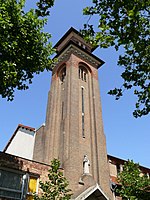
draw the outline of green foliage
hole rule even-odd
[[[146,176],[148,175],[141,175],[141,171],[139,166],[140,165],[135,163],[131,160],[132,161],[128,160],[128,162],[126,162],[123,168],[123,170],[118,176],[118,183],[121,184],[121,187],[117,189],[117,191],[120,195],[122,197],[129,200],[149,200],[150,198],[150,179]]]
[[[37,200],[57,200],[55,199],[64,200],[68,200],[70,199],[72,194],[71,195],[71,190],[67,188],[69,184],[67,180],[63,175],[63,174],[60,170],[60,161],[56,159],[54,159],[51,163],[49,171],[48,178],[49,180],[44,182],[40,182],[40,188],[42,189],[42,193],[39,197],[35,195],[34,199]]]
[[[98,45],[102,48],[106,48],[112,46],[116,47],[115,48],[117,52],[120,47],[124,47],[124,55],[120,55],[118,62],[118,65],[123,67],[124,71],[121,75],[123,79],[123,85],[118,89],[110,90],[109,94],[117,96],[116,97],[117,100],[123,95],[123,91],[133,88],[134,89],[134,93],[137,97],[136,109],[133,113],[134,117],[139,117],[143,115],[147,115],[150,111],[150,63],[149,65],[150,57],[150,39],[149,35],[150,33],[149,29],[150,13],[150,0],[145,1],[145,0],[93,0],[93,6],[87,7],[83,10],[83,14],[91,16],[95,15],[99,17],[99,21],[96,28],[88,23],[84,25],[84,29],[80,32],[85,36],[85,39],[89,41],[94,45]]]
[[[19,90],[23,90],[28,89],[30,83],[32,83],[32,79],[34,75],[34,73],[38,74],[46,69],[49,70],[52,66],[53,62],[50,57],[54,51],[52,45],[49,41],[51,35],[42,31],[45,24],[48,20],[39,18],[34,9],[32,9],[27,12],[23,10],[25,4],[25,0],[0,0],[0,94],[3,98],[7,98],[9,100],[13,100],[14,96],[14,92],[15,88]]]
[[[40,16],[45,17],[43,16],[48,16],[50,13],[49,8],[51,8],[54,4],[54,0],[39,0],[39,2],[37,2],[37,6],[38,8],[36,10],[37,15]]]

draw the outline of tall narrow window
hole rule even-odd
[[[79,66],[79,79],[81,79],[81,80],[86,82],[87,78],[87,71],[85,67],[81,66]]]
[[[60,79],[62,83],[65,81],[66,73],[66,67],[65,67],[61,70],[60,75]]]
[[[62,126],[61,124],[62,128],[62,131],[64,131],[64,102],[62,102],[62,124],[61,122]]]
[[[117,174],[121,172],[120,168],[120,164],[116,164]]]
[[[86,73],[84,73],[84,81],[86,81]]]
[[[84,88],[81,88],[82,101],[82,112],[84,115]]]
[[[84,122],[84,114],[85,116],[84,109],[84,88],[81,88],[81,92],[82,102],[82,135],[83,139],[85,136],[84,125],[85,127]]]
[[[84,114],[82,114],[82,137],[85,138],[84,125]]]
[[[63,118],[64,114],[64,102],[62,102],[62,121],[64,117]]]

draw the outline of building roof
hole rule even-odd
[[[117,164],[122,164],[122,165],[126,162],[128,161],[111,155],[107,155],[109,161],[114,164],[116,165]],[[150,175],[150,168],[139,165],[140,168],[143,173],[149,173]]]
[[[96,47],[92,47],[94,46],[88,42],[88,43],[84,40],[82,34],[75,29],[76,28],[71,27],[62,37],[55,45],[54,47],[58,53],[64,46],[64,45],[71,40],[75,42],[79,41],[80,42],[88,48],[85,49],[89,49],[87,50],[91,52],[93,51],[97,48]]]
[[[68,55],[73,52],[74,53],[75,53],[83,59],[90,63],[94,63],[97,69],[103,65],[104,63],[105,62],[98,57],[93,54],[92,53],[93,49],[94,51],[96,47],[92,47],[94,46],[88,42],[86,42],[80,32],[79,32],[75,29],[72,26],[56,44],[54,47],[56,49],[56,53],[57,53],[54,59],[56,58],[59,60],[55,63],[56,65],[60,62],[62,62],[62,58],[66,57]]]
[[[35,132],[35,128],[27,126],[20,124],[18,124],[18,126],[10,139],[4,149],[3,152],[5,152],[11,143],[13,139],[16,135],[19,129],[22,128],[33,132],[34,130]]]

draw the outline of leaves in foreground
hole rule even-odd
[[[32,82],[33,77],[35,73],[38,74],[46,69],[49,70],[52,66],[53,62],[50,57],[54,51],[52,45],[49,41],[51,35],[47,33],[43,32],[43,28],[47,21],[46,19],[39,18],[34,9],[32,9],[27,12],[24,11],[25,0],[11,1],[13,0],[0,0],[0,54],[0,94],[3,98],[7,98],[9,100],[13,100],[14,94],[15,89],[22,90],[26,90]]]
[[[147,175],[148,174],[142,174],[140,168],[139,164],[134,163],[132,160],[128,160],[128,162],[126,162],[123,168],[123,171],[119,173],[118,178],[118,183],[122,186],[118,187],[117,191],[123,199],[134,200],[149,200],[150,198],[150,180]]]
[[[121,76],[123,79],[123,84],[120,88],[116,88],[112,90],[108,93],[116,96],[116,100],[120,98],[125,90],[133,89],[133,93],[137,96],[137,101],[135,105],[136,109],[133,113],[134,117],[140,117],[143,115],[147,115],[150,111],[150,46],[150,1],[140,0],[126,0],[128,1],[116,0],[112,1],[108,0],[93,0],[93,6],[87,7],[83,10],[83,14],[91,16],[97,16],[98,21],[96,26],[88,23],[84,25],[84,28],[81,32],[84,36],[86,40],[91,42],[94,46],[98,45],[102,48],[107,48],[113,45],[117,52],[121,46],[124,50],[124,54],[119,56],[118,65],[123,67],[123,72]]]
[[[72,194],[70,189],[68,189],[68,186],[69,184],[67,180],[64,176],[63,173],[60,168],[60,161],[56,159],[54,159],[51,163],[50,168],[48,171],[48,180],[43,183],[44,182],[40,182],[40,187],[42,191],[42,194],[39,196],[35,195],[34,199],[37,200],[56,200],[67,200],[71,199]]]

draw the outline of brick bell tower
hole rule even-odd
[[[106,143],[103,128],[102,116],[98,78],[98,69],[103,65],[103,61],[92,54],[93,48],[90,43],[86,43],[78,31],[71,27],[66,34],[59,40],[55,46],[57,53],[56,57],[58,61],[52,71],[52,80],[48,100],[46,120],[46,125],[39,130],[36,135],[33,159],[41,162],[48,163],[54,158],[59,158],[61,162],[61,166],[64,170],[64,174],[69,181],[69,185],[73,192],[73,199],[98,199],[103,200],[108,199],[112,199],[109,183],[109,173],[107,160]]]

